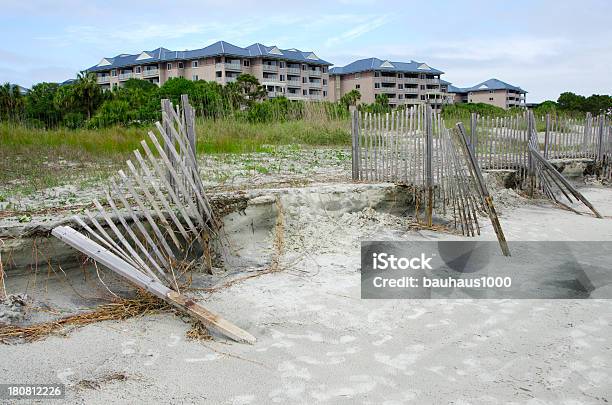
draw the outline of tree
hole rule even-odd
[[[359,91],[355,89],[354,89],[342,96],[340,100],[340,103],[344,104],[347,108],[351,106],[355,106],[360,99],[361,99],[361,95]]]
[[[56,95],[60,86],[56,83],[50,83],[45,82],[34,85],[27,94],[25,106],[26,116],[30,119],[37,120],[45,124],[46,127],[56,126],[61,120],[62,115],[61,111],[57,106],[54,101]]]
[[[557,101],[559,108],[563,110],[576,111],[584,111],[585,97],[580,95],[577,95],[571,92],[563,92],[559,97]]]
[[[229,83],[225,86],[228,87],[228,93],[233,100],[239,100],[241,108],[246,106],[250,106],[255,102],[264,98],[266,94],[264,87],[259,82],[257,78],[249,74],[240,74],[234,83]]]
[[[18,85],[12,84],[7,82],[0,87],[0,118],[13,119],[20,117],[23,111],[24,103],[24,98]]]
[[[79,107],[85,112],[87,119],[90,119],[97,108],[103,100],[103,96],[101,88],[97,83],[97,79],[94,73],[83,71],[78,74],[75,82],[71,86],[73,87],[74,95],[74,100]]]

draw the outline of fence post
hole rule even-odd
[[[351,117],[351,125],[352,147],[352,180],[358,180],[358,163],[357,159],[358,152],[357,131],[358,119],[357,112],[355,106],[350,106],[349,109]]]
[[[582,153],[586,153],[588,149],[588,140],[590,135],[592,124],[592,116],[590,112],[587,112],[586,115],[584,130],[583,138]]]
[[[427,104],[426,111],[425,130],[426,128],[426,177],[427,195],[428,195],[426,216],[427,220],[427,225],[431,227],[433,224],[433,183],[432,158],[433,154],[432,110],[429,104]]]
[[[529,184],[529,193],[530,197],[534,197],[536,184],[535,172],[535,165],[533,161],[532,157],[530,153],[528,153],[528,162]],[[539,143],[537,137],[537,132],[535,132],[535,120],[532,110],[527,113],[527,129],[528,133],[526,137],[529,143],[533,137],[534,139],[536,147]]]
[[[544,156],[547,160],[548,158],[549,141],[550,133],[550,128],[551,120],[550,113],[547,113],[546,116],[545,139],[544,137]]]
[[[471,113],[470,128],[470,146],[475,157],[478,159],[477,152],[477,113]]]
[[[603,158],[603,153],[604,131],[604,126],[605,116],[600,114],[599,121],[598,140],[597,159],[596,163],[600,163]]]

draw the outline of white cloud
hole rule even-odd
[[[329,38],[326,42],[326,46],[330,47],[336,45],[353,40],[382,26],[386,24],[388,20],[387,16],[381,16],[359,24],[344,32],[339,35]]]

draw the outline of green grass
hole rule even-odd
[[[125,160],[130,158],[133,150],[140,148],[140,142],[153,127],[130,128],[116,127],[94,130],[83,129],[75,130],[64,129],[44,130],[0,122],[0,192],[5,196],[15,194],[28,195],[42,189],[75,183],[81,188],[98,183],[125,166]],[[197,149],[198,154],[262,152],[276,153],[275,146],[286,145],[324,146],[350,145],[349,121],[327,120],[307,122],[302,120],[262,124],[229,119],[216,120],[200,120],[196,121]],[[252,168],[261,172],[264,168]]]
[[[257,152],[271,152],[273,146],[286,145],[331,146],[346,145],[351,145],[349,121],[335,121],[307,122],[302,120],[271,123],[250,123],[242,121],[227,119],[214,121],[210,120],[198,121],[196,127],[198,139],[197,148],[199,153],[234,153]]]

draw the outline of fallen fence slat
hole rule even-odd
[[[100,263],[126,279],[138,287],[143,289],[201,321],[207,327],[238,342],[244,342],[252,344],[256,342],[256,338],[247,332],[208,310],[192,300],[169,288],[154,278],[148,278],[141,272],[100,245],[68,226],[60,226],[52,229],[52,234],[56,237]]]

